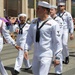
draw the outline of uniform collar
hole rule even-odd
[[[52,17],[50,16],[48,16],[46,20],[43,21],[45,21],[49,19],[50,18]],[[41,22],[41,20],[42,19],[38,18],[38,22]]]

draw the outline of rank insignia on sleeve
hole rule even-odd
[[[70,18],[69,16],[69,20],[72,20],[71,16]]]
[[[58,30],[57,32],[57,36],[60,36],[60,34]]]
[[[59,33],[59,31],[56,32]]]

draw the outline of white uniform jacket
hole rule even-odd
[[[60,28],[60,31],[62,37],[63,32],[63,28],[64,26],[63,21],[60,17],[56,15],[57,16],[53,19],[59,24]]]
[[[58,13],[58,16],[60,16],[64,22],[64,29],[66,29],[70,30],[70,33],[73,33],[74,29],[74,26],[72,17],[70,13],[66,11],[63,12],[65,13]]]
[[[62,49],[63,49],[62,42],[63,31],[63,27],[64,27],[63,21],[60,17],[56,15],[57,16],[53,19],[59,24],[60,28],[60,34],[61,38],[60,41]]]
[[[26,39],[29,27],[30,27],[30,24],[25,23],[27,24],[23,27],[22,31],[23,29],[23,34],[19,34],[18,32],[17,36],[16,41],[18,43],[22,43],[26,41]],[[17,31],[15,30],[20,28],[19,27],[19,25],[17,23],[14,28],[16,28],[13,30]]]
[[[10,33],[15,32],[15,30],[17,26],[17,24],[11,24],[9,29]]]
[[[53,53],[52,49],[53,51],[53,46],[55,46],[56,50],[57,53],[58,51],[62,50],[62,48],[60,44],[60,33],[59,29],[60,31],[58,23],[54,21],[51,17],[48,18],[50,18],[44,25],[40,30],[40,39],[39,43],[35,41],[36,36],[36,32],[37,20],[39,19],[34,19],[31,24],[29,29],[26,41],[25,50],[25,51],[29,50],[33,42],[34,44],[34,55],[39,56],[39,57],[44,56],[53,57]],[[43,21],[40,22],[40,23],[41,24]]]

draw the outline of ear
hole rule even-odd
[[[44,8],[44,12],[47,12],[46,8],[45,10]]]

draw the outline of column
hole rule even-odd
[[[51,5],[56,5],[56,0],[48,0]]]
[[[36,18],[36,0],[34,0],[34,18]]]
[[[28,17],[28,1],[29,0],[22,0],[22,13],[23,13],[27,14]]]
[[[0,17],[4,17],[4,0],[0,0]]]
[[[71,13],[71,0],[66,0],[66,10]]]
[[[28,13],[29,15],[28,16],[30,19],[32,21],[34,17],[34,10],[35,9],[32,8],[28,9]]]

